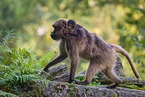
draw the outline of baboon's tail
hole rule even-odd
[[[133,62],[130,56],[127,52],[128,51],[126,51],[121,47],[117,45],[111,44],[109,44],[113,47],[111,48],[114,48],[115,51],[122,54],[126,57],[129,62],[132,69],[135,75],[138,79],[142,79],[141,78],[136,69],[134,66]]]

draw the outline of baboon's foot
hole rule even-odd
[[[116,84],[112,84],[114,85],[109,85],[105,88],[111,89],[115,89],[118,85]]]
[[[76,85],[77,84],[84,85],[89,85],[89,82],[85,81],[77,81],[75,80]]]

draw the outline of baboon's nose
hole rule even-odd
[[[53,33],[50,34],[50,35],[52,39],[56,39],[55,38],[56,35]]]

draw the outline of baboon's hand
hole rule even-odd
[[[47,70],[45,67],[40,70],[42,70],[46,72],[47,72],[48,68]]]
[[[42,75],[45,71],[46,72],[48,71],[43,69],[45,68],[41,68],[41,69],[38,73],[38,75]]]
[[[68,83],[72,83],[74,80],[75,82],[75,80],[71,78],[72,79],[69,79]]]

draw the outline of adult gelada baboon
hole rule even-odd
[[[62,61],[68,57],[69,57],[71,61],[70,76],[69,81],[67,82],[72,83],[70,82],[74,81],[78,84],[86,85],[90,83],[92,79],[93,75],[94,75],[100,71],[101,71],[111,80],[115,82],[115,84],[107,86],[107,88],[111,88],[112,89],[119,85],[121,82],[122,81],[118,78],[113,70],[113,66],[115,61],[116,56],[116,52],[123,54],[128,60],[136,77],[139,78],[141,78],[140,77],[135,67],[134,66],[132,61],[129,55],[124,49],[119,46],[113,44],[109,44],[104,41],[103,39],[96,35],[92,33],[90,33],[84,28],[75,22],[75,20],[71,19],[72,20],[64,19],[59,19],[52,25],[54,29],[51,33],[51,35],[52,39],[56,40],[60,40],[59,51],[59,52],[58,56],[47,64],[43,69],[45,72],[51,66],[56,64]],[[86,60],[90,61],[90,63],[88,67],[86,72],[84,81],[78,81],[74,80],[74,78],[78,63],[79,63],[79,57],[80,57]]]

